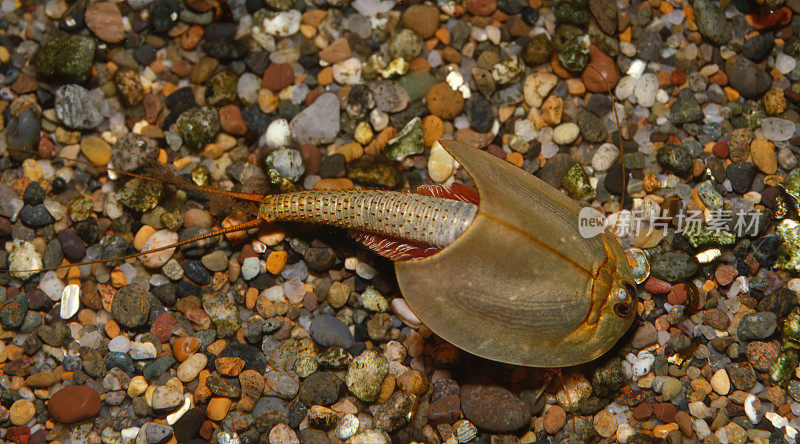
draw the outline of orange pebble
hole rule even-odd
[[[510,163],[516,166],[521,168],[522,167],[524,163],[524,159],[521,153],[515,152],[513,152],[506,155],[506,160]]]
[[[143,225],[136,234],[134,238],[134,246],[137,250],[141,251],[145,244],[148,238],[156,232],[155,228],[149,225]]]
[[[329,85],[333,83],[332,67],[328,66],[321,69],[317,76],[317,80],[321,86],[325,86]]]
[[[442,44],[446,46],[450,44],[451,40],[451,38],[449,32],[446,28],[440,28],[435,31],[434,35]]]
[[[284,268],[286,264],[288,255],[286,251],[272,251],[268,256],[266,262],[266,267],[269,272],[276,275],[280,273]]]
[[[113,339],[114,338],[120,334],[120,328],[118,324],[115,320],[111,320],[107,322],[106,322],[104,326],[105,331],[108,336]]]
[[[726,95],[730,103],[731,102],[735,102],[740,96],[739,92],[734,89],[730,87],[726,86],[724,89]]]
[[[183,362],[200,348],[201,343],[200,339],[193,337],[185,336],[177,339],[172,346],[172,351],[174,356],[179,362]]]

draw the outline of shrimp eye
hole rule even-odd
[[[618,303],[614,305],[613,310],[616,315],[621,318],[627,318],[630,313],[632,312],[632,308],[631,304],[625,303]]]

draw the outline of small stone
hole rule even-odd
[[[131,132],[117,140],[111,151],[111,161],[114,167],[126,172],[133,172],[143,167],[156,161],[159,151],[159,147],[157,142],[150,138]]]
[[[122,41],[124,37],[123,17],[120,11],[116,4],[112,2],[99,2],[90,5],[86,10],[84,17],[86,25],[99,39],[109,43],[118,43]]]
[[[296,115],[290,122],[291,133],[295,141],[299,144],[313,144],[317,145],[331,143],[338,134],[340,129],[340,104],[336,95],[332,93],[324,93],[317,98],[311,105]]]
[[[165,386],[157,386],[152,394],[151,406],[154,410],[161,411],[170,411],[182,404],[183,400],[182,394],[178,392],[171,387]]]
[[[758,99],[771,87],[771,79],[768,73],[762,68],[745,57],[740,55],[736,55],[726,61],[724,70],[729,80],[730,85],[734,88],[744,97],[748,99]]]
[[[326,372],[316,372],[306,378],[301,385],[299,392],[299,399],[307,405],[318,405],[329,406],[337,401],[343,389],[343,382],[339,377],[332,373]]]
[[[177,126],[185,143],[190,147],[196,150],[203,148],[219,132],[221,128],[218,114],[216,109],[209,107],[191,108],[181,114],[177,121]]]
[[[150,295],[137,284],[129,284],[119,289],[114,295],[111,310],[115,320],[124,327],[130,329],[137,329],[146,325],[150,311]]]
[[[460,92],[453,90],[446,82],[440,82],[431,87],[426,96],[426,101],[428,109],[432,114],[444,120],[449,120],[461,113],[464,105],[464,99]]]
[[[375,400],[379,394],[382,382],[388,372],[389,367],[386,359],[383,355],[371,350],[367,350],[360,355],[353,359],[348,368],[345,381],[349,390],[357,397],[363,401],[367,402],[371,402]]]
[[[51,417],[57,422],[68,424],[75,423],[93,417],[99,413],[101,405],[100,397],[96,390],[88,386],[68,386],[58,391],[52,395],[48,403],[48,407]]]
[[[290,85],[294,79],[294,71],[291,65],[287,63],[279,63],[275,64],[271,64],[264,70],[262,78],[262,87],[269,89],[276,92]]]
[[[36,412],[36,409],[33,403],[25,399],[17,399],[11,406],[8,411],[11,423],[17,426],[23,425],[32,420]]]
[[[718,4],[710,0],[695,0],[693,3],[696,19],[697,27],[702,35],[717,45],[724,45],[732,38],[732,30],[730,25],[726,19],[723,11]]]
[[[72,34],[57,38],[43,45],[35,55],[34,60],[37,70],[41,75],[47,78],[64,82],[72,82],[83,83],[89,78],[95,51],[96,44],[93,38],[77,34]]]
[[[71,84],[63,86],[56,90],[55,99],[55,107],[56,115],[61,122],[67,127],[75,129],[93,129],[100,125],[103,121],[103,117],[97,108],[95,101],[89,91],[79,85]]]
[[[397,136],[386,142],[385,149],[386,157],[391,160],[400,161],[411,155],[423,154],[424,150],[422,137],[423,133],[420,117],[416,117],[408,122],[404,128],[399,132]]]
[[[588,91],[593,92],[608,92],[616,86],[619,80],[619,72],[613,59],[604,53],[594,45],[590,45],[590,60],[589,64],[582,74],[581,79]]]
[[[575,141],[580,134],[580,127],[575,123],[571,122],[567,122],[559,125],[554,129],[553,134],[553,142],[560,145],[565,145],[570,144]]]
[[[514,432],[529,423],[531,415],[528,406],[515,395],[503,387],[497,386],[467,385],[461,389],[461,404],[463,413],[466,418],[478,427],[485,429],[491,432],[504,433]]]
[[[269,154],[265,160],[267,167],[276,169],[283,177],[292,182],[298,181],[305,172],[305,169],[300,152],[296,149],[284,147],[273,151]]]
[[[354,345],[354,341],[352,335],[346,325],[336,317],[329,315],[318,315],[311,322],[310,329],[310,333],[313,340],[317,343],[325,347],[329,347],[334,346],[349,349]]]
[[[403,14],[402,19],[404,26],[412,30],[424,39],[430,38],[439,27],[439,11],[435,6],[425,5],[413,5],[407,9]]]
[[[554,73],[540,71],[532,74],[527,77],[524,83],[523,90],[524,99],[526,103],[533,108],[540,108],[545,98],[556,85],[558,81],[558,77]]]
[[[80,145],[81,151],[88,160],[95,165],[100,166],[107,165],[111,159],[112,147],[101,138],[96,136],[90,136],[82,138]]]
[[[767,140],[761,139],[754,139],[750,146],[751,157],[755,165],[765,174],[775,174],[778,167],[774,144]]]
[[[720,369],[715,372],[710,381],[712,387],[715,392],[721,395],[725,396],[730,392],[731,384],[728,374],[725,369]]]
[[[757,312],[745,315],[740,321],[738,325],[737,332],[738,337],[744,341],[762,340],[771,336],[775,331],[777,327],[777,318],[775,314],[771,312]]]

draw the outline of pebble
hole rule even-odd
[[[150,296],[143,288],[136,284],[130,284],[119,289],[114,295],[111,310],[115,320],[122,326],[129,329],[136,329],[144,326],[147,322],[148,316],[150,312]]]
[[[467,385],[461,389],[461,400],[462,412],[467,419],[478,427],[495,433],[508,433],[519,429],[529,422],[531,414],[527,405],[515,395],[503,387],[497,386]]]
[[[57,422],[67,424],[73,424],[94,417],[100,412],[101,404],[100,397],[96,390],[88,386],[68,386],[57,391],[49,398],[48,407],[51,417]]]
[[[380,391],[382,383],[389,370],[389,366],[384,356],[374,351],[366,350],[358,356],[354,358],[348,367],[345,382],[349,390],[358,398],[363,401],[368,402],[374,401],[377,397]]]
[[[290,122],[291,133],[296,143],[300,145],[308,143],[318,145],[332,142],[340,130],[339,107],[339,101],[335,94],[329,93],[324,93],[317,98],[312,105],[308,107],[296,115]]]
[[[93,129],[99,126],[104,120],[102,115],[95,104],[95,100],[87,89],[75,84],[69,84],[63,86],[56,90],[55,97],[55,109],[56,115],[61,122],[68,127],[74,129]]]

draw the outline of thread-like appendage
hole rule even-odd
[[[322,224],[380,234],[429,245],[443,247],[453,242],[472,222],[477,212],[477,206],[471,203],[409,193],[372,190],[322,190],[318,191],[305,191],[267,196],[262,202],[259,211],[259,216],[267,222],[280,221],[292,221]]]

